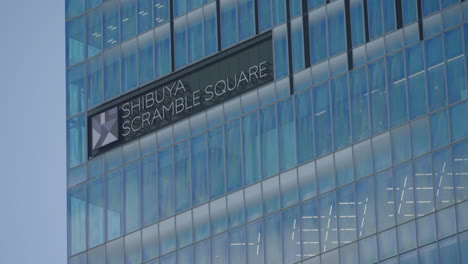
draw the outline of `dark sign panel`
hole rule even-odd
[[[231,98],[258,87],[273,80],[273,63],[271,33],[269,32],[254,39],[218,54],[180,71],[116,99],[88,112],[88,150],[90,158],[119,144],[125,143],[148,133],[152,132],[177,121],[221,103]]]

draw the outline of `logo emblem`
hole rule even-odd
[[[118,140],[118,111],[117,107],[114,107],[97,115],[92,117],[92,149],[95,150],[107,145]]]

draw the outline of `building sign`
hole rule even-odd
[[[90,158],[117,145],[127,142],[168,125],[230,99],[243,93],[273,81],[273,63],[271,33],[269,32],[247,42],[229,49],[169,76],[136,90],[88,112],[88,150]]]

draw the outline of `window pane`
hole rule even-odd
[[[208,5],[203,8],[204,16],[204,26],[205,32],[204,30],[205,44],[205,56],[209,55],[217,51],[218,50],[217,33],[217,20],[216,3],[211,3],[213,4]]]
[[[84,184],[68,191],[68,206],[67,204],[68,212],[68,251],[71,256],[86,249],[86,203],[85,186]]]
[[[375,233],[376,228],[375,225],[375,217],[373,217],[375,213],[374,200],[374,196],[373,177],[370,177],[357,183],[356,184],[356,199],[357,207],[356,209],[357,215],[358,237],[361,238],[369,235]]]
[[[304,56],[304,40],[303,31],[302,18],[298,18],[292,21],[291,22],[291,42],[293,70],[293,72],[296,72],[301,70],[304,69],[305,65]],[[296,0],[295,2],[301,2]],[[295,1],[291,1],[292,4]]]
[[[87,86],[88,104],[88,108],[94,107],[96,105],[102,102],[102,86],[103,82],[102,69],[102,59],[100,55],[89,60],[88,61],[86,66],[87,72]]]
[[[120,41],[119,34],[119,9],[117,0],[111,1],[106,1],[103,6],[103,22],[104,28],[104,48],[110,47]]]
[[[317,171],[318,188],[318,192],[319,194],[332,190],[335,186],[334,163],[333,155],[329,155],[316,161]]]
[[[88,258],[88,263],[91,264],[96,264],[105,263],[106,259],[105,245],[102,245],[102,246],[95,248],[92,249],[87,252]]]
[[[450,149],[447,148],[434,153],[433,154],[433,163],[434,181],[436,202],[436,206],[438,209],[441,208],[446,207],[454,203],[453,180],[451,176],[452,175],[452,171],[451,154]]]
[[[141,33],[146,31],[152,28],[152,14],[153,16],[152,9],[153,11],[152,5],[152,1],[142,0],[137,0],[138,10],[137,9],[138,15],[138,32]]]
[[[199,241],[208,237],[210,232],[209,208],[208,203],[197,208],[193,209],[193,215],[194,235],[194,239],[195,241]]]
[[[436,149],[446,145],[449,143],[448,121],[447,112],[448,111],[441,111],[430,116],[431,136],[431,141],[432,149]]]
[[[129,165],[124,169],[125,181],[125,219],[126,227],[125,229],[127,233],[140,228],[140,201],[139,166],[139,162],[134,163]]]
[[[229,228],[233,228],[238,226],[244,223],[244,216],[245,218],[244,209],[244,194],[243,190],[241,190],[227,196],[228,219],[228,224]]]
[[[142,160],[142,166],[141,170],[142,176],[142,223],[143,226],[156,222],[158,220],[157,205],[158,204],[157,197],[157,189],[156,166],[156,160],[154,155],[150,155]]]
[[[136,35],[136,5],[135,0],[120,0],[121,18],[121,32],[122,40],[124,41],[131,38]]]
[[[352,0],[350,1],[351,23],[351,28],[352,42],[353,46],[357,46],[365,41],[364,15],[363,12],[364,14],[363,0]]]
[[[393,229],[388,230],[379,234],[378,236],[379,248],[379,259],[385,259],[393,256],[397,254],[396,241],[396,235],[394,227]]]
[[[468,140],[458,144],[453,147],[453,153],[454,175],[454,185],[456,192],[456,201],[459,202],[468,198],[468,191],[466,187],[468,184],[468,177],[466,176],[468,171]]]
[[[336,203],[335,192],[330,192],[325,195],[319,198],[319,204],[320,212],[319,210],[320,218],[320,222],[321,230],[320,234],[321,240],[321,252],[325,252],[335,248],[338,246],[338,240],[336,208]]]
[[[322,36],[326,36],[326,16],[325,7],[309,13],[309,24],[310,46],[310,50],[311,64],[314,64],[328,57],[327,50],[327,40]]]
[[[328,23],[329,52],[329,56],[331,57],[342,52],[346,50],[345,29],[346,25],[345,21],[344,6],[344,1],[337,1],[329,5],[327,5]]]
[[[450,236],[456,233],[456,222],[455,207],[450,207],[448,208],[437,212],[437,218],[438,238],[441,239]]]
[[[359,241],[360,262],[361,263],[365,264],[376,263],[378,259],[377,256],[377,243],[376,238],[377,237],[373,236]]]
[[[176,248],[175,226],[175,221],[174,217],[163,221],[159,223],[160,248],[160,254],[163,255],[175,250]]]
[[[154,47],[153,30],[138,37],[138,50],[139,48],[138,54],[139,58],[138,61],[139,65],[138,70],[139,68],[139,84],[143,84],[153,80],[154,78]]]
[[[350,73],[351,104],[352,118],[353,122],[352,126],[353,142],[357,142],[368,137],[369,136],[368,97],[368,92],[365,67],[362,67],[358,69],[351,72]]]
[[[224,234],[211,238],[212,251],[211,254],[211,260],[212,264],[223,264],[228,263],[227,233],[224,233]]]
[[[298,207],[294,206],[282,212],[282,221],[283,247],[284,256],[283,263],[294,263],[301,260],[301,245],[300,230],[298,222]]]
[[[391,131],[392,151],[392,156],[393,164],[398,164],[407,160],[411,159],[410,141],[409,126],[405,125]]]
[[[374,171],[376,172],[382,170],[391,166],[392,162],[391,163],[390,140],[390,133],[388,132],[383,134],[382,134],[373,138],[372,139],[372,146],[374,166]]]
[[[141,263],[141,231],[138,231],[126,236],[125,237],[125,263],[128,264],[137,264]]]
[[[440,263],[456,263],[458,262],[457,237],[455,236],[450,238],[443,240],[439,242],[439,253]]]
[[[425,75],[423,72],[421,72],[415,75],[409,76],[408,83],[409,106],[410,114],[410,120],[423,115],[427,113],[427,109],[426,96],[427,98]]]
[[[398,245],[399,251],[400,253],[409,251],[417,247],[416,225],[415,221],[413,221],[406,224],[402,225],[398,227]]]
[[[402,223],[411,220],[415,218],[414,199],[414,190],[411,163],[407,163],[393,169],[394,176],[395,204],[396,216],[397,223]]]
[[[169,21],[169,11],[170,9],[168,0],[154,0],[154,25],[156,26],[165,23]]]
[[[85,162],[87,154],[86,152],[87,148],[86,143],[86,128],[85,119],[86,119],[85,115],[81,115],[68,120],[67,121],[67,134],[68,166],[70,168],[79,165]]]
[[[297,171],[298,170],[294,169],[280,175],[280,183],[282,202],[282,207],[285,208],[297,203],[298,201],[298,196],[297,175]]]
[[[275,72],[275,79],[280,79],[285,76],[289,74],[288,49],[287,33],[287,29],[286,25],[282,25],[273,29],[273,41]]]
[[[295,138],[290,135],[294,135],[294,111],[293,98],[291,97],[278,103],[278,133],[279,143],[280,165],[280,171],[284,171],[291,168],[297,164],[296,159],[296,153]]]
[[[333,108],[333,116],[334,138],[334,149],[337,150],[342,148],[350,144],[351,138],[350,130],[349,109],[349,100],[348,90],[347,75],[342,75],[341,77],[332,80],[331,85]]]
[[[262,200],[261,183],[259,183],[246,188],[245,189],[245,195],[246,217],[246,221],[248,222],[252,220],[256,219],[262,216]]]
[[[227,188],[228,192],[241,188],[243,183],[242,178],[241,150],[240,123],[240,119],[237,119],[225,125],[225,129],[226,133],[225,137],[226,155],[226,166]]]
[[[85,56],[85,35],[84,20],[84,16],[75,19],[70,21],[66,23],[66,39],[67,65],[71,65],[75,64],[84,60]]]
[[[429,129],[428,118],[423,118],[411,123],[410,124],[412,144],[412,153],[413,157],[419,156],[423,154],[428,152],[430,150],[429,137]]]
[[[319,235],[319,220],[317,204],[316,198],[305,202],[301,204],[300,213],[301,218],[300,219],[301,232],[302,246],[302,258],[305,259],[319,254],[320,250]]]
[[[136,87],[137,83],[137,39],[132,40],[121,45],[122,59],[121,75],[122,77],[122,92],[126,92]]]
[[[181,68],[187,64],[187,36],[186,27],[187,29],[186,21],[186,17],[184,16],[174,21],[174,42],[175,56],[174,61],[175,65],[175,69]]]
[[[375,190],[377,225],[377,230],[383,230],[390,227],[395,226],[395,218],[394,195],[394,189],[392,179],[392,174],[390,170],[375,175],[375,184],[376,192]]]
[[[335,153],[335,170],[337,182],[337,186],[341,186],[350,182],[353,180],[353,157],[352,148],[349,147],[340,151]]]
[[[120,79],[121,81],[120,70],[121,65],[120,56],[120,50],[119,46],[109,50],[105,52],[103,56],[104,72],[104,100],[110,99],[120,94]]]
[[[388,80],[391,123],[392,127],[403,123],[408,120],[407,113],[406,91],[406,87],[404,65],[404,61],[403,52],[401,51],[397,53],[387,57]]]
[[[106,190],[107,212],[107,240],[111,240],[117,237],[122,235],[123,231],[123,183],[121,171],[117,170],[107,175],[106,184],[107,185]]]
[[[385,65],[383,60],[380,60],[368,66],[369,76],[369,83],[371,98],[371,104],[372,126],[372,135],[385,130],[388,128],[387,113],[387,109],[386,96],[387,92],[385,86]]]
[[[435,214],[431,214],[421,218],[418,218],[417,221],[418,243],[419,246],[428,244],[436,240],[436,232],[427,232],[427,230],[436,230]]]
[[[447,86],[449,89],[449,103],[453,103],[462,100],[467,99],[468,95],[467,94],[466,82],[464,62],[464,57],[461,57],[454,59],[447,62]]]
[[[192,239],[192,211],[188,211],[183,213],[176,216],[176,230],[177,234],[176,235],[177,247],[178,249],[186,246],[190,244],[192,244],[193,240]]]
[[[211,232],[212,236],[220,233],[226,230],[227,228],[227,219],[226,202],[226,198],[224,197],[217,200],[210,202]]]
[[[67,117],[78,113],[84,111],[86,107],[85,102],[85,70],[84,63],[73,68],[67,70]]]
[[[280,226],[281,218],[281,214],[277,213],[268,217],[264,219],[265,237],[265,256],[266,264],[271,264],[282,263],[282,253],[281,246],[282,248],[281,239],[281,224]]]
[[[297,144],[298,164],[311,160],[314,156],[313,145],[313,132],[312,121],[311,94],[309,90],[296,95],[296,126]]]
[[[263,264],[264,256],[264,250],[263,246],[264,236],[263,232],[262,219],[257,221],[253,222],[246,225],[246,234],[247,252],[248,264]]]
[[[280,196],[279,177],[277,176],[270,179],[266,180],[262,182],[263,202],[263,206],[264,210],[263,214],[266,215],[276,211],[280,209]]]
[[[176,212],[180,212],[185,210],[189,208],[191,203],[190,190],[190,175],[189,152],[189,141],[185,141],[181,143],[174,146],[175,166],[175,180],[176,208]]]
[[[369,0],[368,3],[368,13],[369,35],[369,39],[373,39],[383,34],[382,12],[382,1],[384,0]]]
[[[422,216],[433,212],[434,210],[433,178],[431,168],[431,163],[430,156],[426,155],[413,161],[413,166],[414,176],[415,194],[416,212],[417,216]]]
[[[262,158],[261,162],[262,166],[262,174],[263,178],[269,177],[278,173],[278,158],[277,135],[276,112],[276,108],[274,104],[270,106],[260,110],[260,121],[261,143],[261,148]]]
[[[209,264],[210,262],[210,240],[206,240],[202,242],[194,245],[194,264]]]
[[[238,264],[246,263],[246,247],[248,247],[247,243],[246,242],[246,237],[244,229],[244,227],[241,227],[236,229],[229,232],[229,262],[232,263],[240,263]]]
[[[403,20],[403,24],[406,25],[413,22],[417,20],[418,16],[417,11],[417,0],[403,0],[402,3],[402,10]]]
[[[106,244],[107,250],[107,263],[112,264],[124,264],[124,238],[120,238],[120,239],[115,240]]]
[[[170,32],[170,28],[168,24],[154,30],[155,40],[155,48],[156,66],[155,64],[156,72],[156,78],[163,76],[171,71],[171,55]]]
[[[356,212],[355,214],[356,207],[355,198],[354,185],[351,184],[341,189],[337,190],[338,210],[338,221],[339,227],[340,245],[346,244],[356,240],[357,239],[356,218]]]
[[[254,14],[255,16],[254,1],[252,0],[239,0],[238,3],[239,12],[238,13],[239,38],[240,42],[241,41],[255,34],[255,23]]]
[[[209,167],[210,183],[210,198],[212,199],[220,196],[225,193],[225,184],[224,165],[223,134],[223,128],[222,126],[215,129],[208,131],[208,156],[209,160],[208,163]]]
[[[159,213],[160,219],[163,219],[173,215],[175,210],[174,209],[174,188],[173,175],[172,148],[170,148],[158,153],[158,179],[159,191],[158,189],[159,197]]]
[[[203,24],[202,10],[200,9],[187,15],[188,31],[188,62],[189,64],[202,58],[204,54],[203,51]]]
[[[102,49],[102,17],[101,8],[97,8],[87,13],[86,18],[86,28],[87,36],[86,40],[87,46],[87,57],[89,58],[99,53]]]
[[[435,243],[432,244],[419,249],[419,257],[420,255],[419,262],[421,264],[433,264],[437,263],[437,244]]]
[[[196,137],[191,140],[191,154],[192,186],[192,201],[193,205],[198,205],[208,200],[207,166],[207,153],[206,136],[207,135],[203,134],[197,137]]]
[[[313,89],[315,121],[315,140],[316,150],[317,156],[322,156],[326,154],[331,152],[331,131],[330,108],[329,93],[328,82],[327,84],[316,87]]]
[[[66,6],[66,17],[67,19],[73,17],[82,13],[85,11],[84,0],[66,0],[65,4]]]
[[[158,256],[159,254],[159,234],[158,225],[156,224],[149,227],[142,229],[142,245],[143,261],[146,261],[154,258]]]
[[[88,218],[88,229],[89,233],[88,240],[88,247],[93,247],[100,244],[104,242],[104,203],[104,184],[103,177],[100,177],[92,181],[87,184]]]
[[[237,34],[236,11],[236,0],[221,0],[220,3],[220,12],[221,34],[221,45],[223,49],[237,42]]]
[[[244,171],[245,179],[245,186],[250,184],[258,181],[261,177],[260,171],[259,146],[260,142],[259,137],[258,121],[257,112],[255,112],[242,118],[242,126],[243,134],[242,132],[243,150]]]

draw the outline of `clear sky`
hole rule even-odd
[[[0,11],[0,233],[0,263],[17,264],[66,264],[66,189],[65,87],[64,6],[65,0],[0,0]]]

